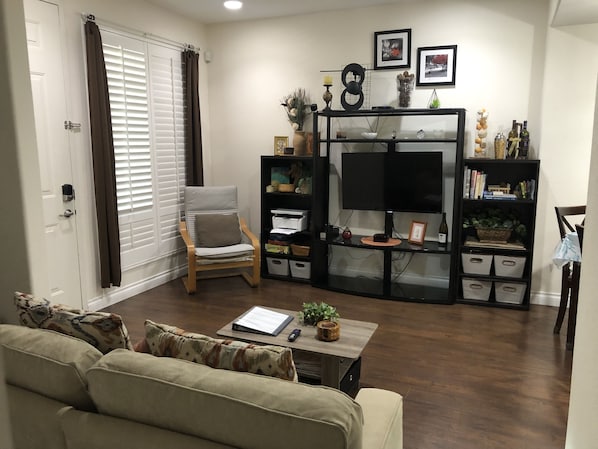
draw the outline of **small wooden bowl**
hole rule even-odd
[[[290,192],[294,192],[294,184],[279,184],[278,190],[280,191],[278,192],[285,192],[289,193]]]
[[[317,336],[319,340],[326,341],[334,341],[340,339],[340,325],[338,322],[328,321],[321,321],[316,324],[317,330]]]

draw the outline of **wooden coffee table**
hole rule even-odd
[[[313,377],[310,369],[302,367],[300,354],[304,352],[309,360],[320,359],[314,366],[318,370],[321,384],[339,389],[341,381],[355,360],[357,360],[378,326],[376,323],[345,319],[339,319],[340,327],[340,339],[332,342],[325,342],[317,339],[315,326],[300,325],[296,317],[298,312],[274,308],[268,308],[272,310],[293,316],[293,320],[278,336],[273,336],[233,330],[231,325],[236,319],[228,323],[216,332],[218,336],[256,343],[283,346],[293,349],[297,364],[298,373]],[[301,329],[301,336],[294,342],[289,342],[287,338],[289,334],[295,328]],[[296,358],[295,352],[300,352]]]

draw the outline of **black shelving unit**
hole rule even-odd
[[[308,224],[307,229],[298,233],[294,237],[295,241],[306,246],[310,245],[313,240],[313,227],[314,191],[317,182],[316,177],[317,173],[314,166],[314,158],[310,156],[290,156],[261,156],[261,225],[260,229],[261,237],[261,274],[262,278],[268,278],[307,283],[310,283],[310,276],[304,277],[292,277],[290,264],[299,263],[305,267],[311,267],[312,253],[307,256],[299,256],[291,253],[287,254],[271,253],[266,250],[266,246],[272,226],[272,210],[281,209],[308,210]],[[290,192],[267,192],[266,187],[271,184],[271,174],[273,168],[284,168],[289,170],[293,164],[300,164],[304,171],[311,174],[312,182],[311,194]],[[271,264],[274,259],[279,266],[288,266],[288,274],[282,275],[268,268],[269,259]],[[305,272],[310,271],[306,268]]]
[[[459,244],[450,243],[441,247],[435,239],[437,234],[431,228],[426,235],[431,237],[420,246],[409,244],[406,239],[396,246],[374,246],[363,244],[359,235],[354,235],[348,240],[328,234],[330,190],[330,155],[351,144],[370,144],[381,145],[389,152],[401,152],[404,145],[415,146],[424,151],[433,144],[450,148],[454,153],[454,159],[448,163],[454,173],[452,221],[449,225],[449,235],[458,238],[460,225],[461,189],[463,174],[461,169],[464,143],[465,109],[385,109],[348,111],[324,110],[313,114],[313,129],[321,131],[314,134],[315,162],[321,167],[322,177],[319,186],[314,225],[312,252],[312,285],[331,290],[384,299],[447,304],[455,303]],[[393,257],[403,255],[414,257],[428,257],[433,254],[448,259],[449,271],[447,287],[429,286],[423,277],[418,283],[402,281],[400,273],[393,273]],[[381,254],[383,267],[379,276],[367,277],[339,275],[330,271],[329,263],[335,249],[341,247],[350,248],[355,251]],[[396,137],[385,136],[381,138],[370,139],[351,136],[337,139],[332,120],[339,122],[351,118],[364,119],[368,122],[372,119],[396,120]],[[414,131],[401,132],[401,120],[410,117],[434,119],[434,117],[453,117],[448,119],[455,126],[438,134],[428,132],[428,137],[418,137]],[[393,212],[386,211],[384,221],[384,232],[388,235],[393,235]]]
[[[488,243],[481,247],[476,244],[475,230],[461,228],[461,235],[458,242],[459,261],[457,302],[461,303],[526,310],[530,309],[530,299],[534,240],[540,160],[519,160],[515,159],[499,160],[471,158],[463,161],[463,172],[467,168],[484,172],[487,176],[486,185],[510,184],[513,188],[519,181],[535,180],[535,191],[532,197],[509,200],[465,198],[467,194],[463,193],[461,201],[461,221],[465,215],[489,208],[500,209],[511,212],[526,226],[526,233],[524,237],[514,235],[506,245]],[[480,261],[492,259],[487,273],[471,274],[470,260]],[[499,271],[500,265],[508,262],[512,267],[519,264],[522,269],[522,276],[504,275],[504,270]],[[470,287],[476,286],[477,292],[472,292]]]

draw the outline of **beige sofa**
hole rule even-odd
[[[15,449],[103,448],[151,449],[178,448],[224,449],[229,448],[260,449],[348,448],[381,449],[402,449],[402,397],[395,393],[373,388],[361,389],[355,400],[337,390],[258,375],[217,369],[183,360],[155,356],[117,348],[105,355],[84,341],[52,331],[0,324],[0,344],[3,350],[9,407]]]

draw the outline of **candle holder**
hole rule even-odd
[[[326,87],[326,91],[323,93],[322,97],[323,99],[326,103],[325,110],[330,110],[330,104],[333,97],[333,96],[329,89],[332,85],[333,84],[324,84],[324,87]]]

